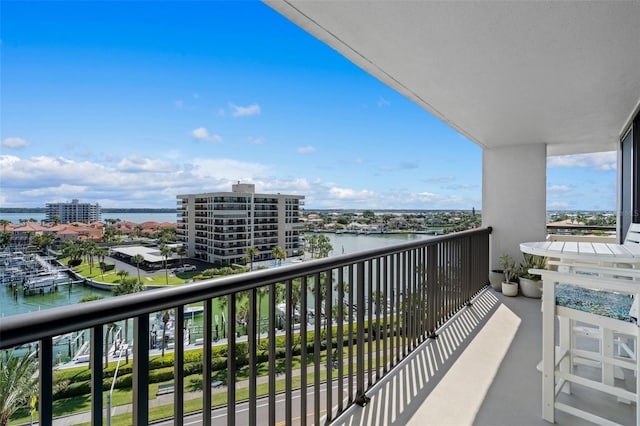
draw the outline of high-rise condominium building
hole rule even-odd
[[[230,264],[243,262],[249,247],[255,247],[259,253],[252,258],[254,261],[273,259],[273,248],[278,246],[286,252],[287,256],[291,256],[302,247],[299,235],[304,228],[299,219],[304,196],[276,194],[255,194],[255,184],[238,184],[232,185],[232,192],[223,192],[181,195],[177,196],[178,223],[177,234],[185,246],[188,256],[214,263]]]
[[[57,220],[60,223],[80,222],[89,223],[101,220],[101,209],[100,204],[80,203],[78,199],[73,199],[71,203],[46,203],[46,222],[53,222]]]

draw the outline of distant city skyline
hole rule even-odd
[[[482,149],[259,2],[2,2],[0,18],[2,74],[0,154],[0,207],[44,207],[46,203],[68,202],[76,198],[108,208],[175,208],[177,194],[225,191],[236,181],[255,184],[257,192],[305,195],[305,209],[482,210]],[[548,158],[547,210],[616,210],[616,152]]]

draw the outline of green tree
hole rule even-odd
[[[253,266],[254,258],[259,255],[259,251],[256,247],[252,246],[251,246],[247,248],[246,252],[246,256],[250,257],[249,258],[250,264],[250,268],[251,272],[253,270]]]
[[[3,228],[3,232],[6,232],[6,229],[8,225],[12,223],[11,221],[4,219],[0,219],[0,224]]]
[[[11,241],[11,233],[2,231],[4,232],[0,232],[0,248],[3,248],[9,245]]]
[[[8,425],[11,415],[20,407],[29,403],[29,401],[36,393],[38,388],[36,372],[37,368],[37,361],[27,350],[23,356],[15,356],[14,351],[2,351],[0,358],[0,426]]]
[[[79,265],[82,262],[83,250],[81,246],[82,242],[78,240],[66,240],[63,242],[62,253],[64,257],[68,258],[68,265],[72,267]]]
[[[262,302],[265,296],[268,296],[269,292],[269,286],[262,286],[256,289],[258,300],[258,345],[260,342],[260,336],[262,332]]]
[[[286,252],[279,246],[274,246],[272,250],[272,256],[281,264],[284,259],[286,259]]]
[[[116,228],[112,226],[106,226],[104,230],[101,238],[103,242],[108,243],[115,241],[117,232]]]
[[[165,353],[165,349],[166,341],[165,343],[166,336],[166,332],[168,323],[170,320],[170,312],[167,310],[163,312],[162,317],[163,326],[162,335],[161,350],[162,348],[162,356],[163,358]]]
[[[374,211],[370,210],[364,210],[362,213],[362,217],[367,220],[370,221],[372,221],[376,219],[376,215]]]
[[[80,303],[91,302],[89,301],[100,300],[104,298],[102,296],[94,295],[89,295],[80,299],[79,302]]]
[[[81,245],[83,252],[86,256],[89,264],[89,273],[92,274],[93,265],[94,257],[98,251],[99,248],[95,242],[88,240],[84,240]]]
[[[33,239],[33,243],[42,251],[46,254],[48,254],[48,248],[52,245],[56,238],[56,234],[51,232],[36,235]]]
[[[125,277],[126,278],[129,274],[129,272],[125,270],[119,270],[117,273],[120,279],[120,284],[124,284]]]
[[[319,235],[316,248],[317,252],[317,258],[323,258],[327,257],[333,248],[331,244],[330,245],[330,240],[328,236],[324,235]]]
[[[98,256],[100,267],[101,272],[101,276],[104,280],[104,274],[105,268],[106,266],[104,262],[105,258],[109,253],[108,249],[102,248],[98,248],[96,251],[95,255]]]
[[[171,248],[167,245],[166,244],[162,244],[160,248],[160,252],[161,254],[164,258],[164,267],[165,271],[166,283],[168,286],[168,276],[167,263],[168,259],[172,254]]]
[[[136,264],[137,268],[138,282],[141,283],[140,272],[140,264],[144,261],[144,257],[140,254],[136,254],[131,258],[132,262]]]
[[[121,282],[117,286],[113,287],[113,292],[115,296],[125,295],[140,292],[144,290],[144,285],[140,281],[139,276],[138,279],[126,279],[127,271],[119,271],[118,275],[121,275]],[[125,328],[123,341],[124,340],[127,344],[129,335],[129,317],[123,321],[125,321]],[[125,352],[126,362],[129,363],[129,355],[128,344]]]
[[[176,249],[176,253],[180,256],[180,262],[181,266],[184,266],[183,259],[187,252],[186,248],[184,246],[180,246]]]

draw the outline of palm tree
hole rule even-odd
[[[89,264],[89,273],[92,274],[93,262],[94,257],[98,250],[97,244],[93,241],[86,240],[82,242],[83,255],[84,254],[87,256],[87,260]]]
[[[42,251],[46,254],[48,254],[48,247],[54,242],[56,238],[56,234],[51,232],[47,232],[42,234],[36,235],[33,239],[34,244]]]
[[[164,311],[162,317],[162,321],[164,325],[163,327],[162,338],[161,346],[162,350],[162,357],[164,357],[165,349],[165,342],[167,325],[170,319],[170,315],[169,311]]]
[[[180,256],[180,263],[182,267],[183,265],[183,258],[186,254],[186,248],[183,246],[181,246],[176,249],[176,253]]]
[[[136,293],[144,290],[144,286],[141,282],[139,276],[137,281],[134,279],[125,279],[128,274],[126,271],[119,271],[118,273],[121,277],[121,281],[118,285],[113,288],[113,293],[117,296]],[[128,332],[129,328],[129,318],[124,319],[125,323],[124,341],[127,342],[129,334]],[[125,352],[126,361],[127,365],[129,361],[129,357],[128,346]]]
[[[272,250],[272,254],[274,258],[278,260],[281,265],[282,261],[282,260],[286,259],[286,252],[279,246],[275,246]]]
[[[139,284],[141,282],[140,275],[140,264],[144,261],[144,257],[140,254],[136,254],[130,259],[136,264],[137,268],[138,280]]]
[[[250,270],[253,270],[253,259],[257,256],[259,255],[259,251],[256,247],[252,246],[251,246],[246,249],[246,254],[249,258],[250,262]]]
[[[0,248],[3,248],[10,244],[11,240],[11,234],[8,232],[2,231],[4,232],[0,232]]]
[[[109,367],[108,366],[109,358],[109,337],[115,329],[118,326],[114,323],[111,323],[107,325],[107,329],[106,333],[105,344],[104,352],[105,356],[105,368]],[[112,339],[113,341],[113,336]]]
[[[168,286],[168,276],[167,263],[168,257],[170,257],[172,253],[171,249],[168,245],[164,244],[160,247],[160,252],[161,254],[164,258],[164,266],[166,279],[166,283]]]
[[[125,277],[126,278],[129,274],[129,272],[125,270],[121,270],[117,272],[118,277],[119,275],[120,280],[120,284],[124,284]]]
[[[12,223],[11,221],[4,219],[0,219],[0,224],[3,228],[3,232],[6,232],[6,229],[8,225]]]
[[[105,266],[106,266],[104,262],[105,257],[109,254],[108,250],[104,248],[98,248],[96,251],[95,255],[98,256],[102,278],[104,279],[104,274]]]
[[[2,356],[6,361],[0,360],[0,426],[8,425],[10,416],[21,406],[29,402],[29,399],[37,393],[37,377],[35,374],[37,369],[36,358],[30,356],[29,351],[25,351],[25,353],[22,357],[14,356],[13,350],[7,352],[3,351]]]
[[[270,286],[262,286],[256,289],[258,300],[258,328],[259,326],[258,333],[258,345],[260,342],[260,335],[262,331],[262,308],[261,310],[262,302],[263,298],[268,295]]]

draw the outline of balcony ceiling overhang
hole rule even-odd
[[[415,102],[482,147],[489,148],[536,143],[548,144],[548,155],[570,154],[614,150],[640,103],[640,2],[486,1],[460,2],[432,1],[356,1],[264,0],[268,5],[305,30],[330,46],[369,73]]]

